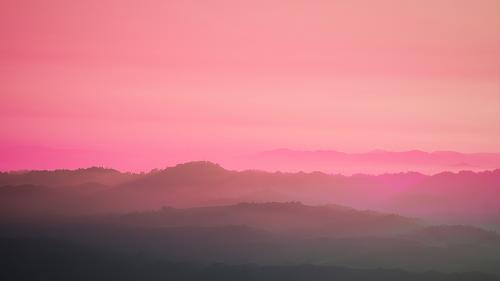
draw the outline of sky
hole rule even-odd
[[[145,170],[182,161],[219,159],[279,148],[306,150],[329,149],[351,152],[359,152],[380,149],[399,151],[418,149],[427,151],[450,150],[465,152],[500,152],[500,0],[429,0],[411,1],[389,0],[331,0],[327,1],[301,0],[278,1],[274,0],[182,0],[88,0],[84,1],[46,0],[1,0],[0,8],[0,153],[4,155],[0,170],[47,168],[71,168],[94,165],[101,165],[127,170]]]

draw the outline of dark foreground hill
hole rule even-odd
[[[500,279],[490,275],[476,272],[445,274],[433,271],[423,272],[410,272],[394,269],[359,269],[328,266],[300,265],[264,266],[252,264],[234,265],[223,264],[199,265],[188,263],[171,262],[160,259],[154,259],[142,256],[133,256],[110,252],[106,252],[76,243],[46,239],[0,239],[0,247],[2,251],[0,258],[0,280],[25,280],[36,281],[40,280],[63,281],[107,281],[111,280],[118,281],[138,280],[151,281],[179,280],[188,281],[231,281],[236,280],[257,281],[274,280],[309,281],[335,280],[340,281],[447,281],[496,281]]]
[[[449,273],[455,272],[474,271],[499,274],[500,252],[500,236],[493,232],[467,226],[421,226],[416,220],[403,217],[358,210],[337,206],[309,206],[293,202],[289,203],[243,203],[227,206],[180,209],[164,208],[156,211],[62,219],[60,221],[0,224],[0,237],[10,238],[21,237],[46,237],[56,240],[71,241],[100,249],[105,252],[120,252],[128,255],[204,264],[218,262],[230,264],[295,265],[306,264],[341,266],[370,269],[379,268],[397,268],[412,271],[423,271],[436,270]]]

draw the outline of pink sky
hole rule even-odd
[[[55,168],[103,165],[129,170],[142,170],[186,160],[220,158],[283,147],[302,150],[333,149],[346,151],[391,150],[453,150],[465,152],[500,152],[500,0],[437,0],[403,1],[398,0],[290,1],[265,0],[245,1],[236,0],[218,1],[87,0],[83,1],[47,0],[0,0],[0,152],[9,154],[9,160],[0,165],[0,169]]]

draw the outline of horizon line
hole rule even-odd
[[[154,168],[147,171],[128,171],[106,166],[101,166],[97,165],[75,168],[34,169],[3,170],[0,170],[0,173],[13,174],[23,174],[31,172],[46,172],[69,171],[74,172],[74,171],[95,169],[110,170],[125,174],[149,174],[163,171],[187,164],[204,163],[217,166],[226,171],[233,172],[249,172],[247,171],[261,172],[273,174],[279,173],[286,174],[311,174],[320,173],[329,176],[342,176],[346,177],[361,176],[375,176],[406,174],[418,174],[426,176],[434,176],[447,173],[448,174],[458,174],[466,172],[477,174],[488,172],[495,172],[500,170],[500,167],[488,169],[481,169],[477,171],[469,170],[465,169],[456,171],[445,170],[434,173],[427,173],[411,170],[402,170],[398,172],[368,173],[359,172],[350,174],[350,175],[343,173],[326,172],[318,170],[310,171],[290,171],[274,170],[274,171],[262,169],[252,168],[236,169],[226,168],[221,164],[217,162],[208,160],[192,160],[190,161],[182,162],[162,168]]]

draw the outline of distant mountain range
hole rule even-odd
[[[438,173],[444,171],[457,171],[466,170],[479,171],[500,168],[500,153],[463,153],[451,151],[441,151],[429,152],[414,150],[397,152],[381,150],[375,150],[363,153],[349,153],[331,150],[324,150],[308,151],[285,149],[275,149],[277,150],[266,151],[241,160],[240,168],[249,167],[272,171],[304,171],[308,172],[319,171],[330,173],[339,173],[348,175],[357,173],[380,174],[391,172],[413,171],[428,174]],[[238,167],[238,161],[233,167]]]
[[[361,173],[374,175],[388,173],[411,172],[417,172],[429,175],[446,171],[457,172],[462,170],[479,171],[500,169],[500,153],[465,153],[453,151],[436,151],[430,152],[418,150],[399,151],[375,150],[364,152],[345,152],[333,150],[296,150],[284,148],[251,153],[243,152],[236,154],[231,153],[211,154],[210,159],[231,170],[246,170],[250,169],[268,171],[297,172],[302,171],[307,172],[320,171],[325,173],[349,175]],[[109,155],[102,153],[74,150],[61,150],[37,147],[0,148],[0,154],[3,158],[0,162],[0,171],[8,171],[24,169],[42,170],[63,167],[79,168],[95,165],[101,165],[123,169],[131,169],[138,171],[166,165],[172,165],[189,160],[185,158],[175,158],[167,153],[159,153],[152,156],[144,155],[140,158],[136,155],[129,155],[125,152],[118,155]],[[144,159],[142,164],[136,162],[138,158]],[[197,160],[194,154],[191,160]],[[199,160],[206,160],[205,156]]]

